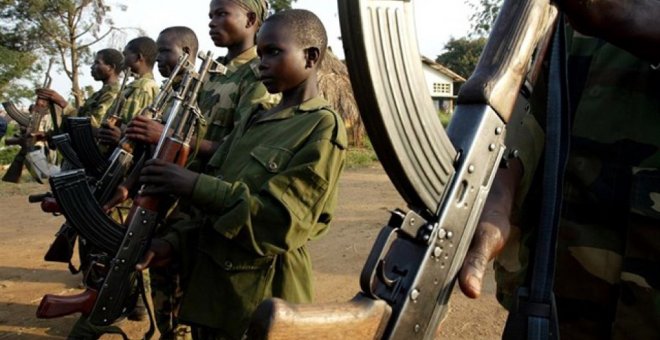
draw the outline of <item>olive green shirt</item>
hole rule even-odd
[[[180,315],[182,321],[222,330],[238,339],[247,327],[250,316],[260,302],[269,297],[279,297],[292,302],[310,302],[313,295],[311,261],[305,245],[308,240],[316,238],[326,231],[333,215],[337,199],[337,183],[344,164],[347,136],[341,117],[320,96],[298,105],[259,119],[251,119],[256,113],[240,122],[210,160],[206,171],[198,177],[190,202],[194,208],[190,217],[174,225],[173,231],[165,237],[182,256],[184,295]]]

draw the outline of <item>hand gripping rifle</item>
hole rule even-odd
[[[365,264],[360,279],[361,292],[348,304],[313,305],[292,305],[278,299],[264,301],[254,314],[248,333],[249,339],[322,338],[331,334],[333,338],[388,339],[432,339],[439,323],[447,311],[447,303],[471,240],[489,190],[505,149],[504,140],[507,124],[515,120],[514,111],[524,111],[526,98],[519,95],[533,60],[536,47],[551,25],[555,11],[548,0],[506,0],[473,76],[462,87],[451,123],[445,134],[426,89],[413,26],[411,0],[339,0],[342,33],[350,76],[367,131],[387,174],[408,204],[410,211],[395,210],[386,226],[380,232]]]
[[[137,275],[135,266],[148,248],[153,231],[171,203],[170,199],[158,196],[143,196],[139,194],[135,199],[127,220],[122,228],[104,214],[99,205],[91,205],[84,200],[92,195],[85,181],[83,171],[79,170],[65,173],[51,178],[51,185],[60,189],[54,191],[62,206],[65,215],[78,230],[81,235],[110,255],[104,266],[106,271],[97,287],[89,287],[81,294],[69,297],[49,295],[44,296],[37,311],[37,316],[41,318],[53,318],[78,312],[82,312],[92,324],[101,326],[110,324],[127,311],[125,302],[132,292]],[[196,105],[197,93],[207,72],[225,72],[224,66],[214,61],[210,52],[199,57],[204,60],[198,71],[186,73],[168,111],[166,126],[154,153],[154,157],[182,165],[187,161],[190,140],[194,134],[197,119],[203,119]],[[166,134],[171,128],[174,132],[171,137]],[[101,220],[105,228],[96,228]]]
[[[30,153],[35,150],[35,144],[38,138],[45,137],[41,131],[41,126],[44,115],[51,113],[55,127],[57,126],[57,122],[53,105],[46,100],[37,98],[36,102],[30,106],[29,114],[25,114],[18,110],[13,103],[9,102],[2,103],[9,116],[16,120],[21,128],[21,134],[17,137],[6,139],[5,145],[21,145],[21,149],[12,162],[2,179],[4,181],[14,183],[19,183],[24,164],[29,167],[34,178],[40,183],[50,175],[50,167],[47,161],[43,155],[35,154]],[[50,73],[54,59],[50,59],[42,88],[49,88],[51,84],[52,80]]]

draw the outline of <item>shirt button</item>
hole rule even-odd
[[[274,161],[270,161],[268,165],[269,169],[272,170],[272,171],[277,170],[278,166]]]
[[[233,267],[233,263],[231,261],[227,260],[224,263],[224,268],[225,270],[229,270]]]

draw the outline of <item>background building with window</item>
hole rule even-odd
[[[422,56],[423,72],[427,83],[427,87],[437,110],[441,110],[447,113],[452,113],[454,109],[456,97],[460,84],[466,81],[465,79],[448,68],[426,57]]]

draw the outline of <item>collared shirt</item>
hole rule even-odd
[[[223,330],[235,337],[239,337],[246,327],[252,312],[263,299],[274,296],[294,302],[310,302],[313,295],[311,262],[305,244],[325,232],[336,208],[338,179],[344,164],[347,136],[341,117],[329,108],[329,104],[322,98],[316,97],[301,104],[263,117],[248,126],[249,117],[244,117],[210,160],[206,171],[197,180],[190,202],[194,208],[190,218],[176,224],[166,238],[184,258],[184,280],[189,288],[184,295],[180,315],[182,320]]]

